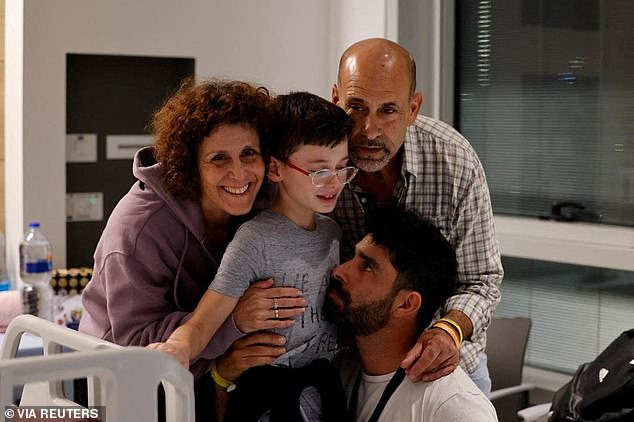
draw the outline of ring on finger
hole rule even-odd
[[[274,298],[273,300],[274,304],[273,309],[277,310],[278,308],[278,303],[277,298]]]
[[[278,319],[279,319],[279,309],[275,309],[275,318]]]

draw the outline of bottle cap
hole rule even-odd
[[[36,221],[33,221],[29,223],[29,228],[38,228],[40,227],[40,223]]]

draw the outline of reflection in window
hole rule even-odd
[[[634,33],[625,25],[634,20],[634,2],[622,0],[509,0],[494,2],[487,0],[456,0],[456,125],[475,147],[486,170],[495,213],[502,214],[549,217],[554,203],[572,204],[563,208],[565,218],[634,226]]]

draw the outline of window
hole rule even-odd
[[[516,258],[503,257],[505,276],[502,286],[502,299],[494,314],[499,317],[527,316],[533,321],[526,358],[527,363],[533,366],[572,374],[580,364],[592,360],[623,331],[634,327],[634,273],[614,270]]]
[[[480,157],[487,174],[506,273],[497,316],[529,316],[533,322],[527,357],[529,365],[571,373],[582,363],[591,360],[623,330],[632,328],[634,319],[634,273],[632,267],[634,212],[634,32],[627,25],[634,20],[634,1],[619,0],[455,0],[455,125],[470,141]],[[546,227],[537,218],[603,223],[599,228],[581,224]],[[525,217],[520,224],[505,216]]]
[[[494,2],[490,0],[458,0],[456,6],[456,125],[478,152],[486,171],[495,213],[546,217],[554,213],[556,218],[634,226],[634,33],[627,25],[634,17],[634,2],[623,0],[509,0]]]

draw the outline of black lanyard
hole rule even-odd
[[[399,367],[392,377],[381,396],[368,422],[377,422],[385,406],[392,395],[404,378],[405,374],[404,369]],[[358,377],[357,376],[350,400],[348,412],[350,422],[351,421],[355,421],[356,415],[358,396],[362,374],[360,370]]]

